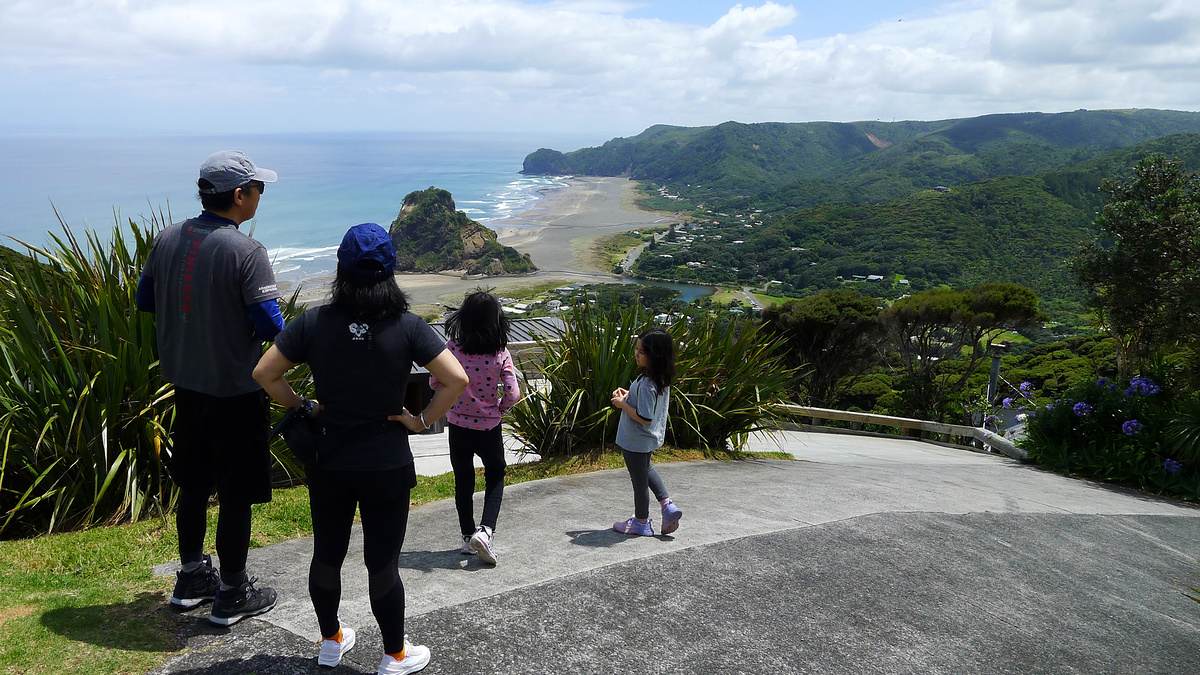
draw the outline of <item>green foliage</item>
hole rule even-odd
[[[490,276],[527,273],[537,271],[529,256],[497,242],[495,233],[456,209],[451,194],[445,190],[431,187],[426,190],[410,192],[404,199],[401,211],[389,228],[396,250],[398,271],[434,272],[451,269],[464,269],[468,274]]]
[[[0,461],[0,533],[9,537],[56,531],[99,523],[134,521],[170,510],[174,500],[173,488],[165,481],[158,456],[172,417],[171,389],[161,383],[158,373],[153,315],[137,312],[134,301],[137,282],[152,240],[151,230],[130,222],[127,238],[116,226],[107,244],[90,231],[85,242],[79,242],[67,226],[47,249],[26,245],[27,254],[0,247],[0,347],[8,373],[0,382]]]
[[[1095,221],[1098,238],[1082,247],[1073,263],[1079,279],[1095,293],[1093,302],[1109,331],[1118,339],[1121,349],[1119,365],[1123,374],[1131,373],[1165,345],[1187,338],[1200,338],[1200,179],[1195,172],[1185,172],[1180,162],[1156,153],[1137,163],[1131,181],[1105,181],[1104,188],[1110,198]]]
[[[545,357],[536,377],[530,377],[525,385],[526,397],[512,410],[512,429],[529,451],[547,457],[611,446],[621,412],[610,405],[613,390],[630,385],[638,371],[632,352],[636,336],[650,325],[650,315],[639,305],[601,305],[584,302],[574,306],[565,330],[554,340],[538,340]],[[791,373],[778,356],[779,343],[767,337],[757,326],[744,322],[724,321],[706,316],[679,320],[668,328],[681,346],[677,361],[677,379],[672,388],[667,441],[677,446],[719,452],[743,447],[749,433],[776,426],[781,418],[773,406],[786,398]]]
[[[667,440],[678,447],[703,449],[710,452],[740,451],[754,432],[778,429],[790,416],[779,410],[779,404],[788,402],[795,371],[784,363],[782,343],[765,331],[760,323],[747,321],[729,321],[706,314],[674,324],[672,331],[682,345],[679,355],[677,380],[672,389],[672,406]]]
[[[1038,408],[1027,422],[1026,436],[1019,444],[1029,452],[1030,459],[1057,471],[1135,486],[1189,499],[1200,499],[1200,465],[1193,456],[1179,458],[1164,443],[1166,430],[1176,416],[1169,389],[1148,378],[1135,378],[1131,381],[1112,381],[1102,378],[1078,382],[1063,398]]]
[[[878,360],[886,336],[878,319],[880,310],[878,301],[850,290],[826,290],[816,295],[788,301],[781,306],[774,305],[765,309],[762,314],[766,330],[785,339],[784,357],[787,365],[805,371],[795,384],[801,401],[810,406],[828,407],[855,384]]]
[[[130,222],[128,232],[116,225],[107,243],[90,231],[81,243],[67,226],[45,249],[27,245],[24,253],[0,247],[0,348],[8,373],[0,382],[0,534],[8,538],[161,516],[174,508],[176,492],[159,459],[170,450],[169,432],[173,419],[173,387],[162,382],[158,365],[154,315],[136,311],[135,290],[159,222],[157,217],[149,227]],[[299,476],[299,468],[279,439],[273,449],[278,470]],[[285,318],[298,314],[297,291],[282,308]],[[295,375],[300,391],[312,392],[303,366]]]
[[[1164,443],[1174,457],[1193,466],[1200,465],[1200,392],[1195,392],[1181,400],[1164,431]]]
[[[943,288],[933,289],[898,300],[881,314],[880,321],[889,334],[891,345],[899,355],[899,368],[903,371],[907,413],[927,419],[941,420],[945,418],[950,398],[963,390],[979,365],[988,355],[987,346],[996,334],[1031,324],[1042,318],[1037,309],[1038,297],[1029,289],[1012,283],[986,283],[961,292]]]

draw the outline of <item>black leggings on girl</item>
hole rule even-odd
[[[506,469],[501,424],[489,430],[475,430],[450,424],[448,437],[451,463],[455,478],[455,501],[460,523],[460,531],[463,536],[471,536],[475,530],[473,506],[473,494],[475,490],[475,472],[473,456],[478,454],[485,468],[485,493],[480,525],[495,530],[502,499]]]
[[[341,568],[348,549],[356,505],[362,520],[364,560],[368,571],[369,593],[372,610],[380,628],[385,653],[398,653],[404,649],[404,587],[399,577],[397,565],[407,526],[410,490],[416,484],[415,467],[410,464],[403,468],[379,471],[310,470],[307,476],[314,537],[314,552],[309,575],[309,590],[322,636],[326,638],[334,637],[339,628],[338,612],[341,593]]]
[[[649,516],[649,504],[648,491],[652,491],[656,499],[661,501],[670,497],[661,479],[651,464],[651,453],[632,452],[622,449],[623,455],[633,485],[635,509],[634,516],[645,521]]]

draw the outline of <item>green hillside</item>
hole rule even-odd
[[[934,186],[954,186],[1010,175],[1031,175],[1082,162],[1110,151],[1171,134],[1200,132],[1200,113],[1154,110],[1084,110],[1066,113],[1020,113],[928,122],[778,123],[744,124],[730,121],[713,127],[652,127],[635,137],[614,139],[597,148],[586,148],[567,153],[542,148],[526,157],[522,173],[624,176],[663,185],[695,203],[727,203],[738,200],[774,210],[805,208],[832,201],[865,204],[887,202]]]
[[[961,184],[946,191],[923,190],[880,204],[830,203],[771,216],[752,207],[764,206],[753,199],[740,200],[741,209],[707,209],[668,242],[660,243],[652,253],[641,256],[632,272],[639,275],[683,281],[768,286],[774,294],[799,295],[850,284],[864,293],[889,297],[939,284],[961,287],[989,281],[1010,281],[1029,286],[1046,300],[1077,300],[1082,297],[1065,265],[1081,241],[1092,235],[1091,222],[1104,197],[1099,188],[1104,178],[1125,178],[1139,158],[1153,151],[1182,159],[1189,168],[1200,168],[1200,133],[1159,138],[1038,175],[1008,176]]]

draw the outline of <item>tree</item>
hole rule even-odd
[[[763,311],[764,324],[769,331],[785,340],[785,361],[790,367],[799,368],[802,374],[796,389],[804,402],[815,407],[829,407],[846,391],[855,384],[866,371],[879,360],[880,347],[886,336],[878,320],[879,308],[877,301],[850,290],[826,290],[816,295],[789,300],[782,305],[773,305]]]
[[[1092,303],[1108,332],[1119,340],[1118,365],[1122,377],[1129,377],[1160,348],[1182,338],[1200,336],[1200,180],[1194,172],[1185,172],[1180,162],[1155,153],[1141,160],[1134,169],[1132,181],[1104,181],[1102,188],[1110,197],[1094,223],[1097,239],[1083,245],[1073,261],[1073,270],[1080,282],[1094,293]]]
[[[952,396],[962,391],[979,365],[988,355],[987,345],[1000,333],[1031,325],[1043,318],[1038,309],[1038,299],[1032,290],[1018,284],[996,282],[978,285],[964,291],[936,288],[900,299],[881,313],[880,320],[899,356],[899,363],[904,373],[904,387],[910,413],[941,421],[946,416],[946,406]]]

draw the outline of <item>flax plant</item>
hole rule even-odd
[[[10,536],[63,530],[91,524],[136,520],[171,509],[174,494],[163,480],[159,454],[172,411],[171,392],[158,377],[153,316],[137,312],[134,303],[137,279],[159,221],[157,215],[148,227],[130,222],[128,238],[116,226],[107,244],[91,231],[82,243],[64,223],[62,236],[51,236],[52,244],[42,249],[19,241],[27,253],[0,246],[0,350],[6,369],[0,385],[0,535]]]
[[[797,372],[786,365],[783,353],[784,343],[764,329],[761,323],[743,319],[736,320],[720,319],[706,314],[691,321],[680,321],[671,329],[681,347],[677,364],[677,379],[672,388],[668,441],[678,447],[703,449],[710,452],[736,451],[743,448],[753,433],[776,430],[788,416],[779,406],[789,398]]]
[[[525,444],[526,450],[544,457],[566,455],[575,451],[603,447],[615,437],[620,412],[611,406],[611,394],[617,387],[627,387],[637,373],[634,351],[635,338],[650,316],[639,306],[620,308],[615,306],[602,311],[585,299],[573,307],[564,330],[557,336],[538,339],[545,357],[538,373],[531,378],[527,372],[524,390],[528,394],[512,411],[513,430]]]
[[[651,326],[651,315],[640,306],[599,308],[585,301],[574,307],[561,335],[539,340],[545,358],[537,373],[527,374],[526,397],[512,410],[512,427],[527,451],[547,457],[609,447],[614,440],[620,412],[611,406],[612,390],[629,385],[639,372],[633,354],[637,335]],[[678,447],[720,453],[741,448],[752,433],[776,428],[783,415],[776,406],[786,400],[794,373],[782,363],[781,344],[767,335],[756,323],[715,318],[705,315],[681,318],[668,327],[679,346],[677,378],[672,390],[667,442]]]
[[[22,536],[164,516],[174,508],[177,491],[164,470],[162,457],[169,455],[169,432],[173,419],[173,388],[162,381],[157,358],[154,315],[136,311],[136,286],[156,232],[169,220],[159,213],[143,226],[129,220],[127,231],[117,224],[107,242],[89,230],[82,241],[64,223],[62,236],[52,235],[49,246],[39,247],[15,240],[26,252],[0,246],[0,354],[6,367],[0,382],[0,537]],[[296,465],[282,444],[275,444],[276,467],[286,474],[297,475]],[[295,293],[283,308],[286,317],[298,313]]]

